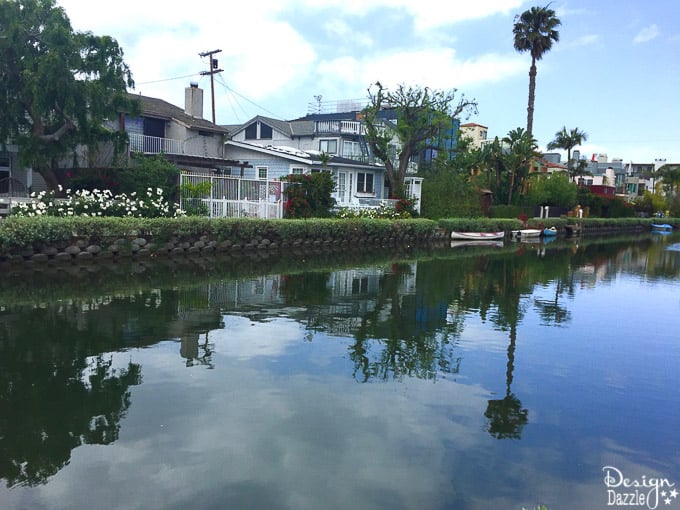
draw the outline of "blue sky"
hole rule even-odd
[[[516,0],[487,0],[483,2],[442,2],[435,0],[257,0],[249,2],[125,0],[56,0],[66,11],[75,29],[114,37],[123,48],[137,85],[134,91],[184,106],[184,88],[196,80],[205,90],[205,117],[211,119],[210,78],[199,73],[208,69],[208,59],[198,56],[202,52],[217,49],[221,74],[215,76],[216,121],[221,124],[239,124],[259,114],[284,119],[303,117],[317,94],[325,101],[365,99],[368,86],[378,80],[391,89],[400,84],[425,86],[442,90],[454,89],[479,103],[479,114],[467,120],[488,126],[490,136],[503,136],[514,127],[526,127],[529,55],[513,51],[512,29],[514,16],[539,3]],[[586,131],[589,140],[580,148],[582,155],[603,154],[629,162],[651,162],[660,157],[680,164],[680,7],[675,0],[634,1],[600,0],[553,1],[551,5],[562,21],[559,43],[538,64],[534,133],[542,149],[563,126]]]

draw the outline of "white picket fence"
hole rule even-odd
[[[210,189],[206,193],[196,194],[182,192],[180,198],[180,207],[186,211],[197,211],[211,217],[253,217],[271,219],[279,219],[283,217],[283,200],[282,193],[285,183],[274,180],[246,179],[235,177],[203,174],[181,173],[180,178],[180,189],[185,190],[184,184],[188,183],[193,186],[206,182],[210,182]]]

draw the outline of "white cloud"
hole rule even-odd
[[[306,6],[316,8],[322,6],[331,7],[339,14],[366,15],[372,13],[384,11],[388,8],[404,12],[408,17],[412,18],[415,28],[420,31],[468,20],[478,19],[498,14],[506,14],[514,12],[522,6],[524,0],[488,0],[484,2],[447,2],[443,3],[439,0],[373,0],[369,2],[362,0],[325,0],[321,3],[317,0],[307,0]]]
[[[455,50],[448,48],[422,50],[382,55],[376,58],[357,59],[351,56],[319,63],[319,71],[321,75],[332,74],[335,80],[340,80],[344,89],[353,90],[364,93],[369,84],[378,80],[390,89],[400,84],[425,86],[444,90],[456,88],[464,92],[466,86],[499,81],[526,71],[526,64],[522,56],[512,55],[487,54],[475,59],[460,60],[455,58]]]
[[[600,41],[600,36],[597,34],[589,34],[580,37],[566,44],[571,47],[575,47],[588,46],[596,43]]]
[[[349,40],[355,45],[366,48],[372,47],[374,44],[372,37],[368,34],[355,31],[348,22],[342,19],[336,18],[325,23],[324,28],[331,37],[335,37],[342,40]]]
[[[658,26],[655,24],[653,24],[644,28],[637,34],[633,40],[633,44],[638,44],[648,42],[659,36],[660,32]]]
[[[315,51],[309,42],[288,24],[277,20],[276,16],[285,5],[272,1],[262,1],[239,4],[238,8],[215,1],[203,1],[189,9],[184,2],[171,1],[163,3],[162,8],[155,2],[135,2],[131,0],[104,3],[79,0],[60,0],[75,30],[90,31],[98,35],[109,35],[117,39],[124,51],[126,61],[131,67],[135,81],[139,84],[193,74],[197,75],[208,68],[207,60],[199,57],[200,52],[222,49],[221,53],[215,55],[224,71],[225,80],[237,90],[246,91],[249,97],[256,100],[269,96],[286,84],[306,75],[316,57]],[[171,96],[160,96],[177,104],[183,104],[183,87],[175,84],[155,85],[141,86],[143,94],[159,96],[159,91],[173,91]]]

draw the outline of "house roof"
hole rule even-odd
[[[259,115],[240,125],[226,125],[221,127],[228,130],[233,135],[244,130],[250,125],[258,121],[266,124],[278,131],[291,138],[303,136],[312,136],[314,133],[314,122],[310,120],[305,120],[285,121],[273,118]]]
[[[487,128],[488,130],[488,126],[480,125],[482,124],[472,123],[465,123],[467,124],[463,124],[460,126],[461,128],[468,127],[470,128],[475,127]]]
[[[284,146],[274,146],[270,145],[266,146],[245,142],[229,140],[226,145],[247,149],[274,156],[311,165],[317,165],[322,164],[320,151],[306,151]],[[328,163],[333,165],[347,167],[379,169],[383,169],[382,166],[376,165],[355,160],[338,156],[332,156]]]
[[[539,160],[535,160],[535,166],[538,167],[554,169],[560,170],[564,170],[564,171],[568,170],[568,166],[564,165],[560,163],[555,163],[543,158]]]
[[[161,99],[135,94],[129,93],[129,98],[140,100],[141,106],[142,116],[147,117],[159,118],[166,120],[174,120],[190,128],[227,134],[228,130],[207,120],[189,115],[181,108]]]

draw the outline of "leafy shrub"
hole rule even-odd
[[[592,193],[586,188],[584,189],[579,189],[578,198],[578,202],[587,212],[589,216],[608,218],[629,217],[635,216],[635,209],[633,205],[619,197],[613,197],[600,195]]]
[[[533,214],[532,207],[523,207],[515,205],[495,205],[489,208],[489,216],[492,218],[519,218],[522,213],[530,217],[534,215]]]
[[[75,169],[67,171],[66,176],[70,189],[75,190],[87,190],[93,192],[99,189],[109,189],[113,195],[125,194],[129,196],[133,193],[140,195],[144,194],[147,189],[163,189],[163,196],[169,201],[176,197],[178,175],[180,171],[177,166],[169,162],[161,155],[146,156],[133,153],[129,166],[118,168],[107,168],[98,170],[86,169]]]
[[[123,218],[74,216],[66,217],[55,217],[42,215],[30,217],[12,216],[0,222],[0,248],[5,250],[19,247],[40,246],[53,243],[66,242],[76,237],[96,242],[139,235],[149,235],[159,242],[173,238],[196,238],[204,235],[217,240],[229,240],[236,243],[247,243],[258,237],[267,238],[273,242],[293,242],[297,240],[330,238],[339,240],[373,237],[397,237],[412,236],[423,239],[434,234],[438,226],[435,221],[423,219],[393,220],[360,218],[344,220],[333,219],[285,220],[270,220],[250,218],[208,218],[204,217],[150,218],[127,217]]]
[[[183,208],[187,216],[208,216],[210,212],[207,204],[202,199],[210,196],[211,192],[212,184],[210,181],[205,181],[196,183],[184,182],[181,187],[180,192],[183,204]]]
[[[305,175],[293,174],[281,179],[289,183],[283,191],[284,199],[284,214],[286,218],[296,218],[327,217],[331,216],[331,210],[335,203],[331,195],[335,188],[335,183],[330,172],[323,171]]]
[[[467,176],[452,170],[440,170],[427,175],[422,184],[422,197],[421,212],[422,216],[434,219],[454,217],[474,217],[482,215],[480,194],[468,181]]]

